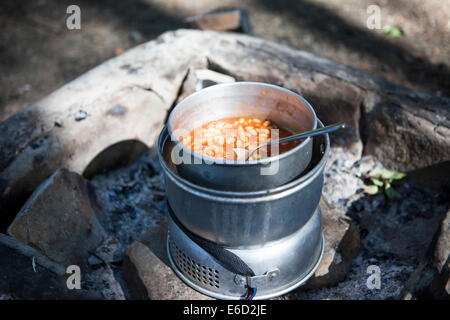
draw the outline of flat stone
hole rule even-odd
[[[31,299],[35,300],[46,299],[80,300],[91,299],[102,299],[102,296],[97,293],[81,289],[68,289],[66,281],[65,267],[55,263],[44,256],[36,250],[23,244],[15,239],[0,233],[0,300],[3,295],[5,299]]]
[[[229,31],[240,31],[244,33],[251,33],[247,13],[244,9],[234,9],[232,10],[225,10],[208,13],[200,16],[188,17],[185,21],[186,27],[196,28],[202,30]]]
[[[344,280],[349,269],[353,261],[358,255],[360,244],[360,240],[359,233],[355,225],[345,213],[329,205],[326,201],[322,199],[320,205],[323,217],[323,227],[325,239],[325,247],[323,259],[315,273],[299,290],[311,289],[316,288],[333,286]]]
[[[89,256],[91,256],[107,237],[106,233],[95,215],[101,211],[95,199],[95,192],[84,178],[77,174],[66,169],[60,169],[38,187],[25,204],[7,230],[8,234],[25,244],[31,246],[54,261],[65,266],[74,264],[85,265]]]
[[[126,251],[123,265],[124,271],[124,276],[131,294],[136,299],[167,300],[211,300],[211,298],[198,292],[187,285],[172,271],[167,254],[166,244],[168,225],[165,220],[158,225],[149,229],[139,240],[134,242]]]

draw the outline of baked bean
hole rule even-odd
[[[291,135],[291,132],[278,127],[269,120],[262,120],[257,118],[243,117],[237,117],[235,118],[226,118],[209,122],[193,130],[190,135],[180,139],[183,145],[197,153],[211,157],[219,158],[227,160],[236,160],[237,156],[232,148],[246,148],[251,151],[259,145],[271,140],[271,129],[279,129],[279,138]],[[270,156],[270,147],[265,147],[258,150],[249,160],[255,160]],[[296,146],[299,142],[295,141],[280,145],[279,150],[280,154]]]

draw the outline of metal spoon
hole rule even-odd
[[[284,138],[267,142],[258,146],[250,152],[246,149],[242,148],[232,148],[237,156],[237,161],[245,161],[249,159],[253,154],[257,150],[261,148],[269,145],[297,140],[316,135],[333,132],[345,127],[345,122],[340,122],[334,124],[308,131],[297,134],[292,135]]]

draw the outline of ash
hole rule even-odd
[[[310,300],[364,300],[397,299],[410,274],[414,271],[414,266],[410,263],[406,263],[389,257],[371,258],[367,258],[368,254],[364,248],[354,261],[345,280],[334,287],[328,288],[313,289],[299,292],[295,295],[295,299]],[[370,274],[366,273],[369,265],[375,265],[379,267],[381,280],[380,289],[369,289],[366,282]]]
[[[96,189],[97,196],[103,207],[102,223],[110,236],[99,249],[96,256],[89,258],[90,271],[83,280],[82,284],[86,289],[100,293],[106,299],[120,300],[132,298],[123,276],[122,263],[125,251],[129,246],[151,227],[164,220],[166,212],[166,200],[163,181],[163,176],[156,158],[150,155],[149,151],[142,154],[133,164],[94,176],[90,182]]]
[[[156,158],[151,156],[149,152],[145,152],[131,165],[102,174],[96,175],[91,181],[92,185],[95,186],[98,198],[102,202],[105,214],[105,222],[107,230],[114,235],[120,243],[120,248],[119,250],[122,254],[131,243],[136,240],[149,228],[163,220],[165,216],[166,200],[163,180],[163,176]]]

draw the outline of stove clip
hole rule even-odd
[[[278,276],[280,272],[278,268],[275,268],[261,275],[251,276],[247,276],[247,277],[240,275],[235,275],[235,283],[239,285],[246,285],[251,288],[256,288],[261,287],[267,285],[267,283],[273,280]]]

